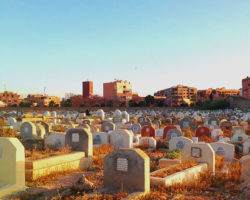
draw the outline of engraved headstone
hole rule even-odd
[[[138,192],[150,192],[150,162],[149,158],[142,150],[138,149],[120,149],[114,151],[107,155],[104,159],[104,186],[107,190],[112,191],[120,191],[122,190],[129,193]]]

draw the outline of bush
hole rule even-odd
[[[134,107],[138,106],[135,100],[130,100],[129,103],[129,107]]]
[[[144,101],[140,101],[138,105],[140,107],[146,107],[146,102]]]
[[[230,104],[225,100],[218,100],[213,102],[209,102],[205,103],[202,107],[201,105],[201,109],[210,110],[226,109],[230,107]]]
[[[33,104],[31,102],[27,101],[24,101],[20,102],[19,106],[22,107],[29,107]]]
[[[165,158],[170,159],[180,159],[181,157],[181,151],[182,150],[179,149],[171,151],[166,154]]]

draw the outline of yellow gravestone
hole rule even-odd
[[[0,199],[3,197],[25,189],[25,157],[24,148],[20,141],[16,138],[10,138],[0,137]]]

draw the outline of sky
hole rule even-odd
[[[241,80],[250,74],[250,0],[138,0],[0,0],[0,91],[8,90],[26,95],[28,94],[43,93],[45,88],[46,94],[64,97],[65,93],[82,94],[82,81],[90,80],[94,82],[94,94],[103,95],[103,82],[112,82],[116,79],[129,80],[133,88],[133,92],[138,92],[142,96],[155,93],[153,92],[180,84],[201,89],[225,87],[235,89],[241,88]]]

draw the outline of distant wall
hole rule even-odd
[[[250,109],[250,99],[243,98],[243,97],[232,96],[230,97],[226,100],[230,103],[230,107],[233,108],[238,108],[244,111],[248,111],[246,110]]]

